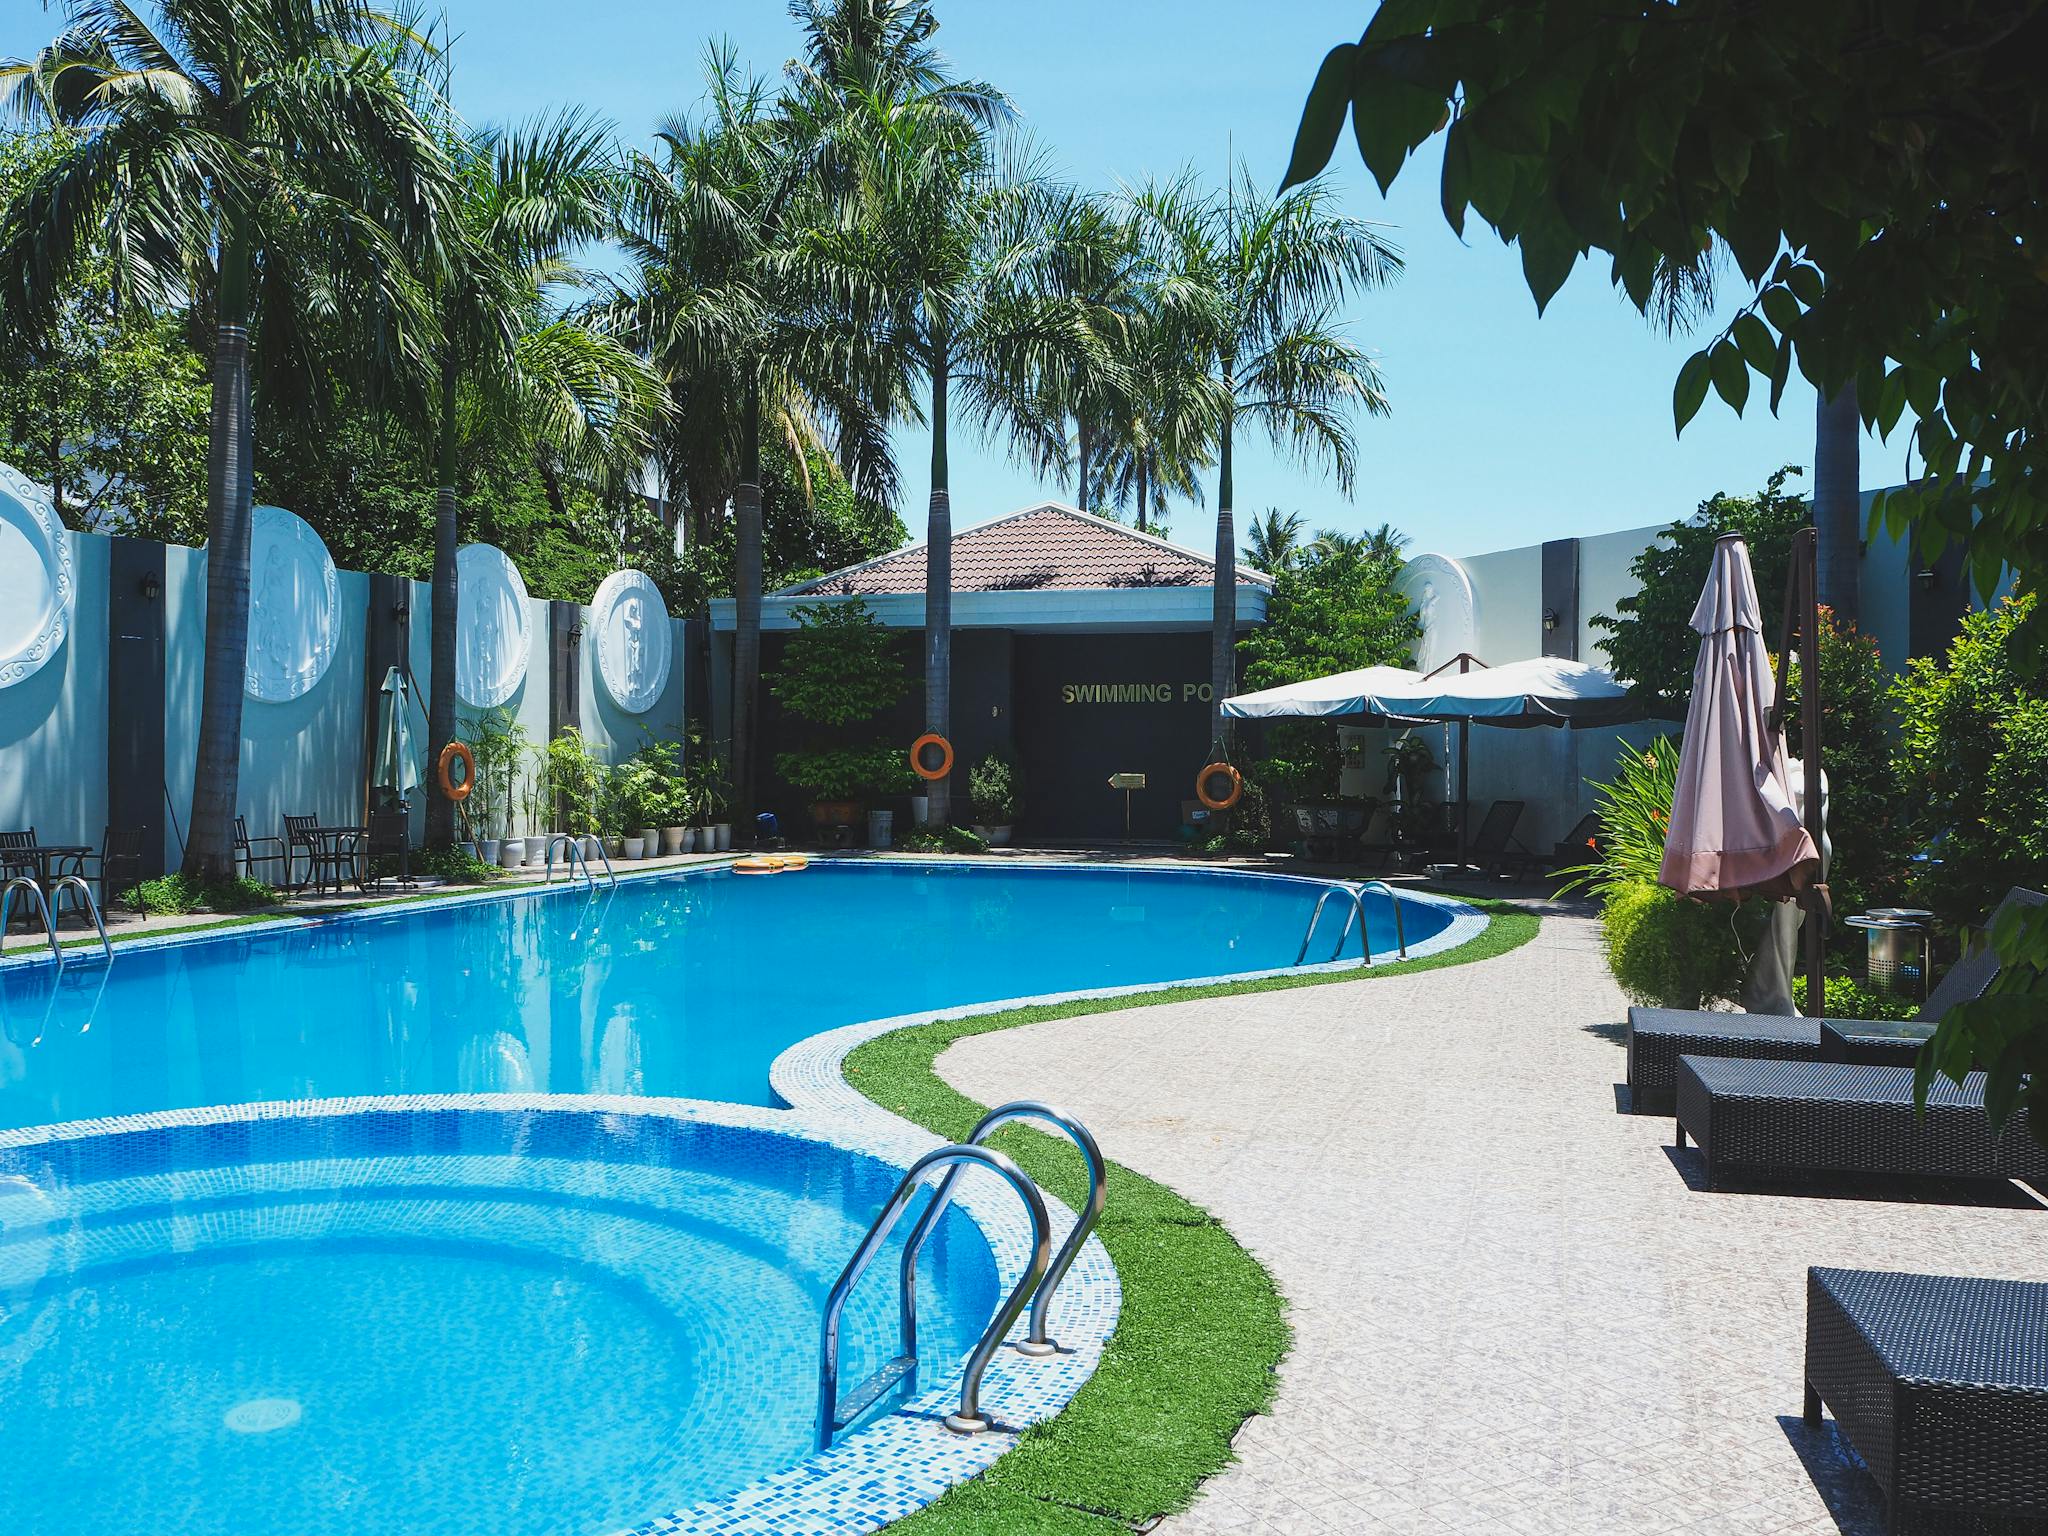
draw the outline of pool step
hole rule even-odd
[[[855,1387],[834,1412],[832,1427],[834,1432],[845,1429],[906,1378],[914,1376],[917,1364],[915,1356],[901,1355],[888,1362]]]

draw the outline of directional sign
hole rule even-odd
[[[1107,783],[1111,789],[1128,791],[1141,790],[1147,788],[1147,779],[1145,773],[1131,772],[1123,772],[1112,774]]]

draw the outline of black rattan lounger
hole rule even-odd
[[[1938,1077],[1930,1089],[1924,1114],[1915,1110],[1911,1069],[1812,1061],[1725,1059],[1681,1055],[1677,1070],[1677,1145],[1692,1137],[1706,1160],[1709,1186],[1729,1175],[1773,1179],[1820,1175],[1912,1175],[1943,1179],[2048,1180],[2048,1150],[2033,1139],[2022,1110],[1995,1133],[1984,1108],[1983,1074],[1970,1074],[1962,1086]]]
[[[1824,1402],[1880,1486],[1888,1505],[1888,1528],[1896,1534],[1919,1516],[1936,1516],[1942,1529],[1988,1529],[1978,1520],[2025,1520],[2032,1531],[2048,1516],[2048,1284],[1815,1268],[1809,1270],[1805,1374],[1805,1420],[1818,1429]]]

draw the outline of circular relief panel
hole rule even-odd
[[[653,580],[638,570],[621,570],[607,577],[593,598],[591,623],[597,639],[599,669],[609,693],[621,709],[640,714],[653,707],[665,689],[672,661],[672,635],[665,603]]]
[[[76,576],[71,548],[49,492],[6,465],[0,465],[0,689],[26,680],[57,652],[65,638],[75,594]]]
[[[1423,626],[1417,648],[1417,667],[1425,674],[1476,648],[1477,611],[1473,586],[1462,564],[1451,557],[1431,553],[1418,556],[1406,562],[1399,585],[1414,605]]]
[[[264,703],[286,703],[303,696],[319,683],[332,661],[340,625],[338,574],[323,541],[310,525],[284,508],[260,505],[254,507],[251,539],[249,632],[245,668],[245,694]]]
[[[497,548],[483,544],[466,544],[457,553],[458,594],[457,693],[471,707],[490,708],[505,704],[518,689],[526,674],[530,644],[528,596],[521,576],[510,558]]]

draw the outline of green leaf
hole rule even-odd
[[[1788,333],[1797,325],[1802,317],[1802,310],[1790,290],[1781,284],[1774,284],[1764,290],[1761,296],[1761,307],[1766,318],[1781,334]]]
[[[1783,393],[1789,378],[1793,353],[1793,345],[1789,336],[1780,340],[1773,354],[1772,366],[1769,371],[1770,385],[1769,407],[1774,417],[1778,413]]]
[[[1770,376],[1776,365],[1777,348],[1769,329],[1754,313],[1746,312],[1735,317],[1731,331],[1732,339],[1750,368],[1763,375]]]
[[[1352,71],[1352,126],[1360,153],[1383,193],[1389,189],[1412,148],[1431,135],[1444,121],[1448,103],[1443,93],[1417,82],[1428,74],[1427,39],[1400,38],[1376,52],[1360,52]]]
[[[1465,216],[1471,197],[1472,171],[1472,150],[1469,132],[1460,120],[1454,120],[1447,131],[1440,194],[1441,206],[1448,223],[1461,238],[1464,234]]]
[[[1787,276],[1787,285],[1798,300],[1809,309],[1820,302],[1824,293],[1824,284],[1820,272],[1810,265],[1802,263],[1794,266]]]
[[[1321,65],[1304,106],[1282,190],[1310,180],[1328,165],[1355,89],[1354,72],[1360,49],[1356,43],[1343,43],[1330,50]]]
[[[1697,413],[1704,401],[1710,380],[1710,368],[1708,354],[1703,351],[1691,355],[1681,368],[1674,390],[1673,407],[1677,434],[1682,434],[1684,428]]]
[[[1716,344],[1709,353],[1709,362],[1714,390],[1740,416],[1750,389],[1749,369],[1737,347],[1725,340]]]

